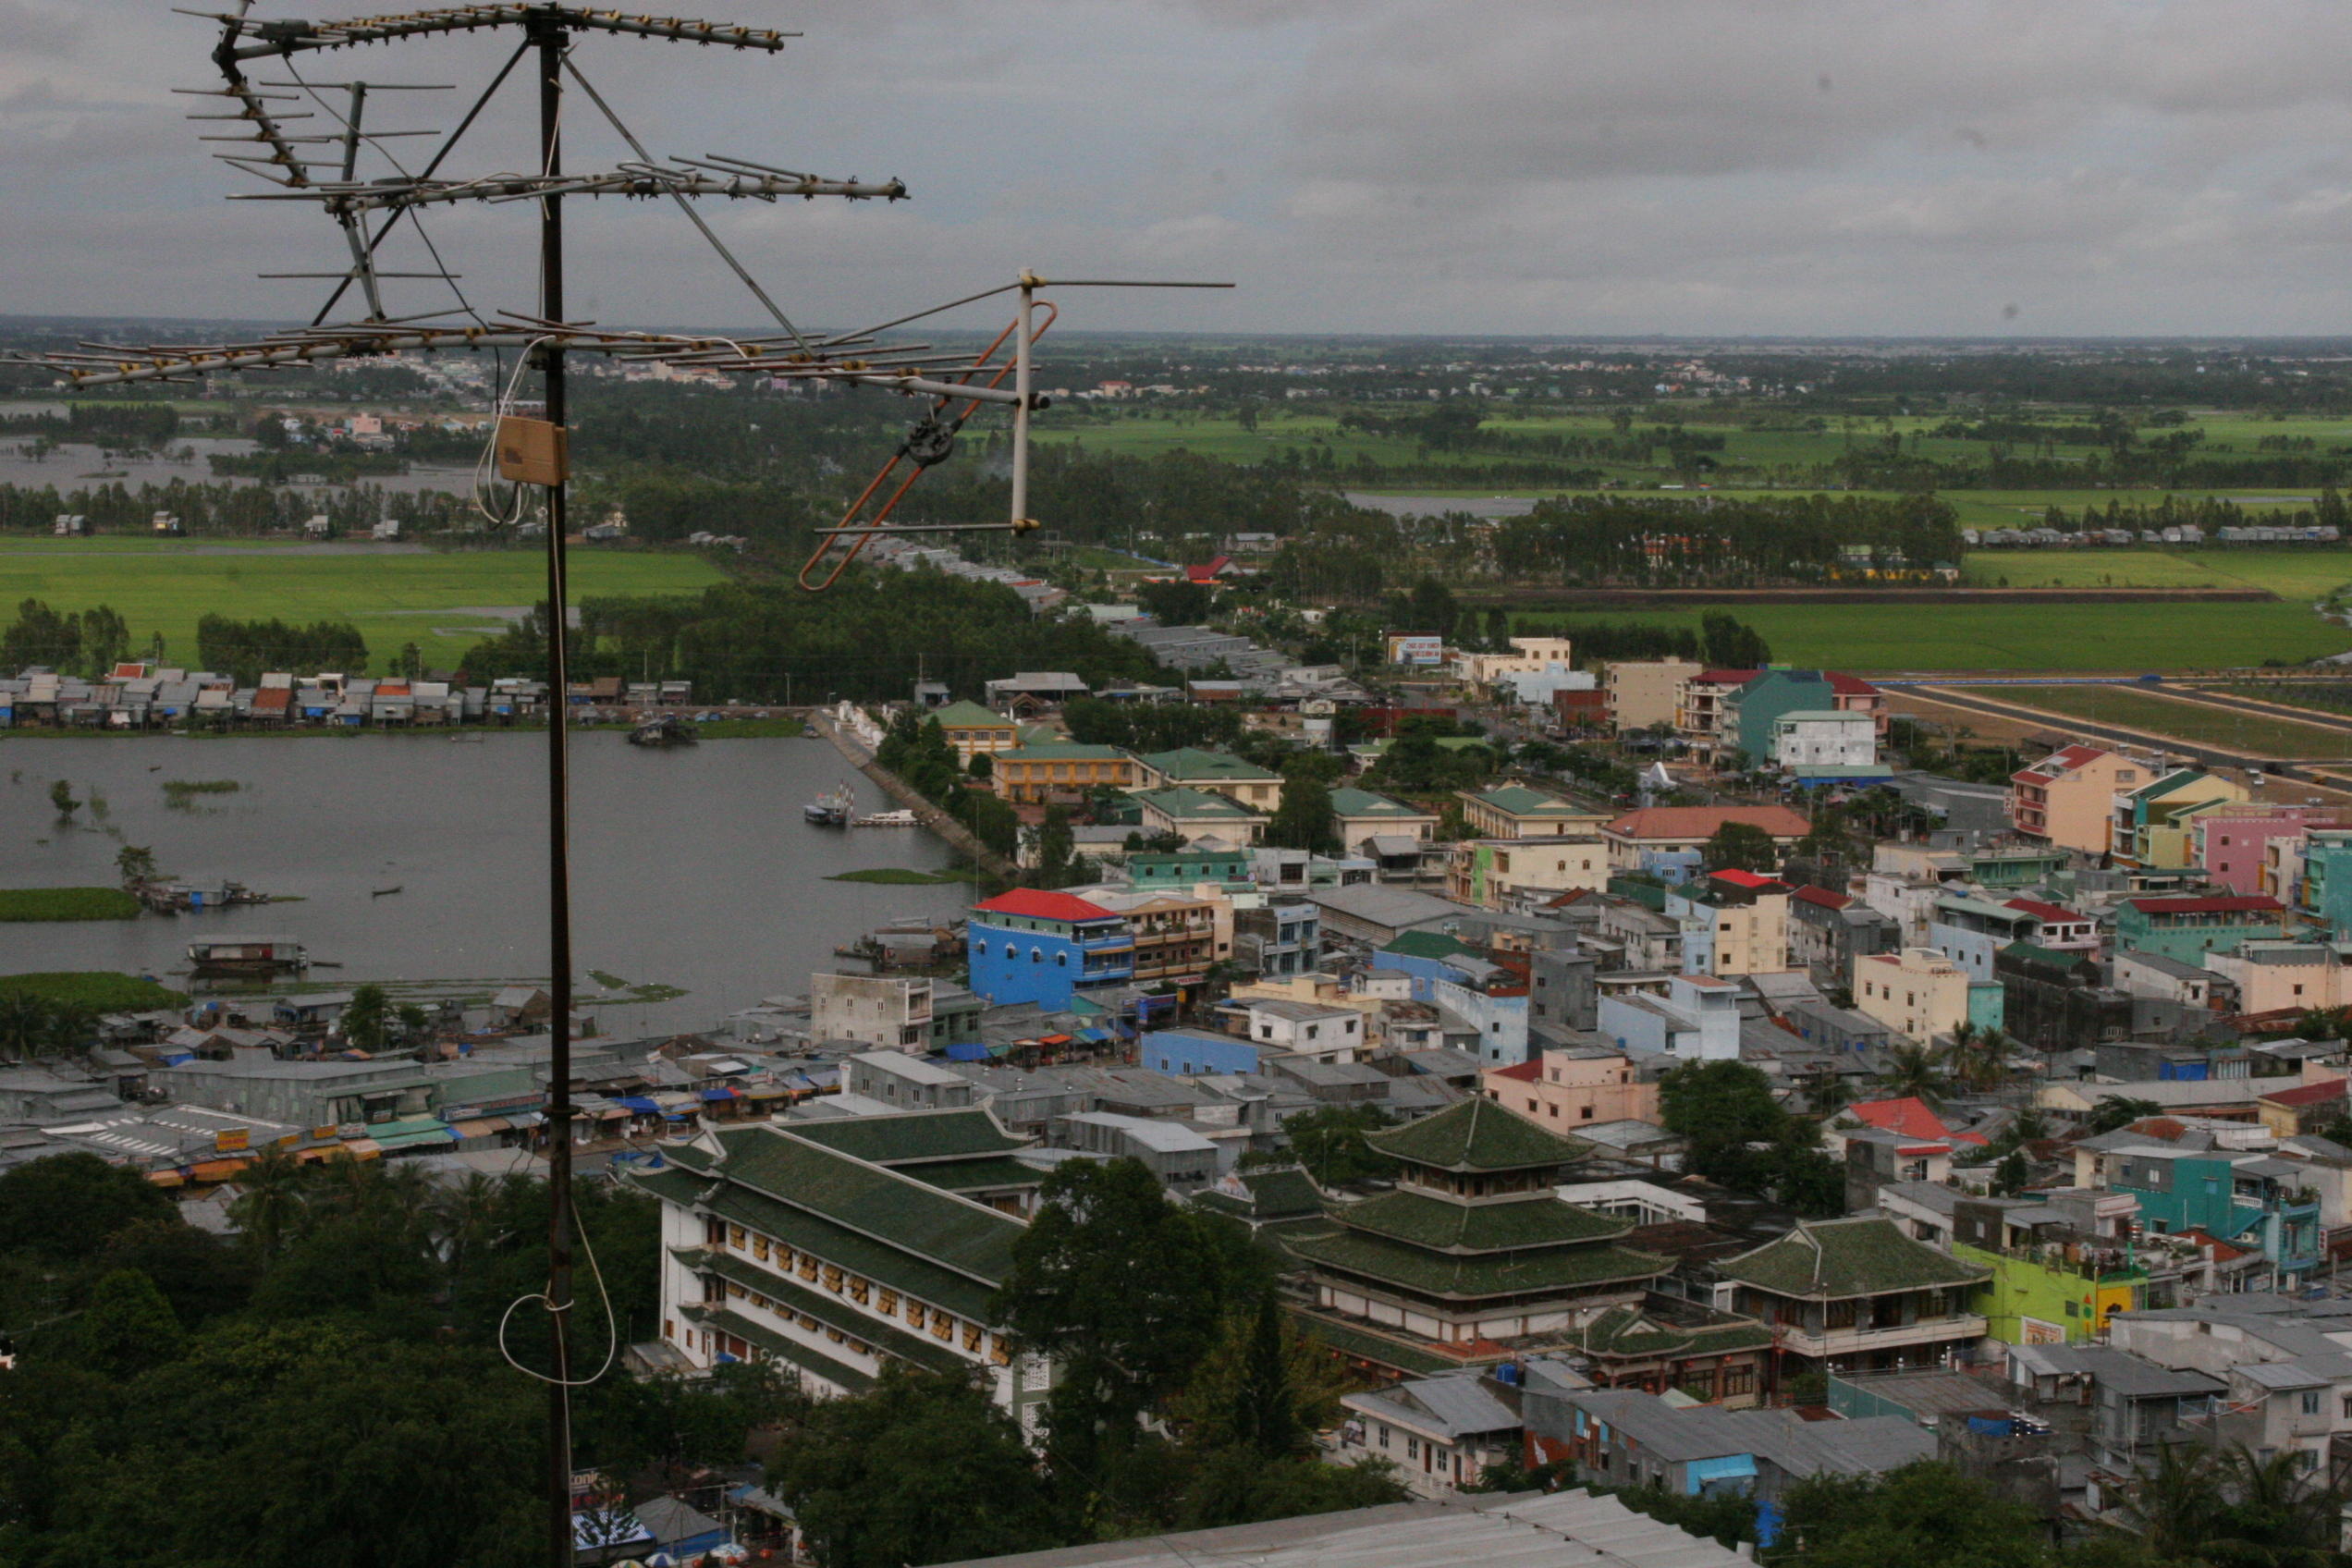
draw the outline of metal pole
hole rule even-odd
[[[1011,468],[1011,521],[1017,530],[1028,521],[1028,497],[1029,427],[1032,401],[1033,372],[1033,311],[1035,288],[1042,280],[1024,268],[1019,279],[1019,300],[1015,337],[1015,396]]]
[[[548,1118],[550,1370],[548,1450],[549,1568],[570,1568],[575,1551],[570,1500],[572,1449],[569,1399],[570,1376],[568,1334],[572,1300],[572,1117],[570,1087],[572,986],[568,847],[568,597],[566,577],[567,493],[562,472],[546,490],[548,659],[551,706],[547,735],[549,965],[551,999]],[[533,21],[529,31],[538,48],[542,173],[558,173],[565,29],[548,16]],[[551,193],[542,199],[540,315],[548,322],[564,319],[561,197]],[[543,342],[537,350],[544,379],[546,419],[560,429],[567,420],[564,349],[559,342]]]

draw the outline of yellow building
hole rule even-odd
[[[1019,729],[1012,719],[1000,716],[969,700],[958,702],[927,716],[940,724],[947,742],[956,753],[959,763],[968,767],[974,755],[986,753],[992,756],[1019,747]]]
[[[1512,653],[1462,653],[1454,655],[1454,671],[1466,684],[1488,689],[1513,674],[1542,674],[1554,668],[1573,668],[1572,640],[1564,637],[1511,637]]]
[[[1610,875],[1608,846],[1597,835],[1504,839],[1457,840],[1448,847],[1448,898],[1482,908],[1506,909],[1546,900],[1568,891],[1606,889]]]
[[[1024,746],[994,754],[993,779],[998,793],[1010,802],[1033,803],[1080,795],[1097,789],[1125,790],[1133,788],[1134,769],[1132,757],[1114,747],[1074,744],[1044,744]]]
[[[1508,784],[1482,792],[1458,791],[1465,821],[1474,834],[1483,838],[1520,839],[1554,837],[1582,837],[1597,835],[1601,825],[1608,820],[1606,814],[1591,812],[1569,801],[1521,785]]]
[[[1972,984],[1967,970],[1937,948],[1906,948],[1898,952],[1859,956],[1855,960],[1852,987],[1855,1008],[1913,1040],[1924,1043],[1952,1033],[1963,1023],[1999,1025],[2001,987]]]
[[[1648,729],[1656,725],[1674,726],[1681,708],[1684,685],[1702,673],[1705,667],[1693,660],[1622,661],[1609,665],[1602,683],[1609,723],[1620,733]]]

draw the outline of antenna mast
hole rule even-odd
[[[482,3],[337,21],[252,18],[247,0],[229,11],[186,11],[219,28],[211,56],[220,85],[179,91],[212,101],[195,119],[224,123],[203,140],[235,144],[214,156],[270,187],[232,199],[313,203],[339,227],[349,263],[337,272],[263,275],[331,278],[334,288],[309,325],[232,344],[82,344],[71,351],[0,353],[0,361],[48,365],[71,387],[196,381],[218,373],[282,370],[411,352],[518,350],[543,378],[544,420],[499,420],[500,473],[538,489],[544,505],[549,698],[545,760],[551,1034],[546,1123],[551,1202],[547,1287],[539,1299],[549,1317],[548,1390],[545,1552],[550,1568],[570,1568],[575,1553],[570,1390],[604,1375],[575,1378],[570,1351],[575,1241],[571,1077],[573,975],[569,841],[568,356],[584,352],[624,362],[754,375],[778,384],[879,386],[928,403],[897,454],[834,526],[824,529],[799,582],[812,591],[830,586],[869,540],[883,533],[1028,532],[1028,423],[1047,400],[1035,391],[1034,343],[1059,313],[1038,292],[1049,287],[1229,288],[1231,284],[1047,279],[1024,270],[1014,282],[851,332],[814,335],[797,326],[692,207],[695,199],[902,201],[900,181],[830,178],[717,153],[655,159],[573,60],[580,35],[675,41],[775,55],[797,33],[545,3]],[[619,330],[568,319],[563,217],[566,196],[669,197],[782,331],[779,337]],[[521,40],[420,168],[412,172],[384,144],[388,138],[440,135],[431,130],[362,130],[363,107],[374,91],[446,91],[436,84],[306,81],[295,63],[311,53],[511,27]],[[538,204],[540,272],[532,312],[478,311],[423,228],[429,211],[456,202]],[[888,515],[921,472],[949,457],[963,423],[989,405],[1013,410],[1013,490],[1008,521],[893,527]],[[532,170],[449,177],[440,171],[499,89],[527,58],[537,67],[537,149]],[[1017,290],[1016,319],[981,353],[880,337],[895,328]],[[568,77],[630,148],[631,160],[576,174],[563,168],[563,101]],[[386,282],[433,279],[456,297],[456,309],[387,314]],[[377,254],[405,219],[432,261],[431,271],[389,272]],[[292,80],[254,82],[243,67],[255,59],[280,64]],[[356,284],[366,313],[334,324],[327,319]],[[390,177],[363,178],[359,167],[362,147],[392,165]],[[865,508],[903,462],[908,472],[870,516]],[[323,116],[339,130],[315,136],[289,127]],[[322,91],[348,92],[348,107],[337,108]]]

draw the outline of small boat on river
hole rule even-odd
[[[911,827],[919,826],[919,819],[913,811],[907,809],[898,809],[863,815],[855,818],[851,826],[858,827]]]
[[[857,802],[853,789],[845,782],[833,790],[824,793],[803,806],[804,819],[815,825],[831,827],[848,827],[853,817]]]
[[[189,942],[186,951],[196,977],[238,976],[275,977],[281,974],[300,973],[312,963],[302,942],[289,936],[239,935],[199,939]]]
[[[699,738],[688,723],[675,714],[662,714],[645,719],[631,729],[627,738],[632,745],[662,748],[697,744]]]

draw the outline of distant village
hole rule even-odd
[[[1020,1350],[987,1305],[1046,1177],[1065,1161],[1121,1158],[1278,1262],[1292,1320],[1355,1380],[1329,1456],[1390,1459],[1418,1496],[1445,1501],[1498,1464],[1572,1460],[1590,1477],[1752,1493],[1941,1456],[2060,1519],[2098,1520],[2165,1442],[2236,1439],[2332,1466],[2352,1440],[2352,1305],[2333,1288],[2352,1229],[2352,812],[2278,799],[2275,785],[2052,736],[2003,784],[1966,784],[1892,764],[1885,693],[1841,672],[1650,659],[1579,671],[1567,638],[1515,637],[1502,653],[1400,635],[1385,651],[1424,707],[1209,631],[1120,614],[1112,624],[1157,654],[1170,683],[1096,692],[1068,672],[1009,672],[970,701],[926,683],[901,704],[1021,818],[1023,867],[1044,864],[1047,824],[1066,828],[1079,879],[995,893],[948,917],[843,937],[850,962],[692,1035],[614,1039],[583,1011],[569,1084],[582,1164],[664,1205],[660,1322],[631,1364],[695,1377],[730,1359],[773,1362],[821,1396],[862,1392],[890,1362],[971,1372],[1032,1428],[1051,1371]],[[531,986],[432,1012],[365,1051],[346,1032],[354,992],[202,1000],[184,1011],[110,1015],[88,1054],[0,1068],[0,1166],[79,1150],[141,1170],[216,1227],[253,1159],[411,1161],[440,1182],[545,1170],[550,997]],[[447,722],[548,695],[524,681],[463,693],[414,683],[269,676],[255,691],[141,665],[92,683],[33,672],[3,686],[20,723],[104,723],[135,701],[271,722]],[[1079,698],[1239,705],[1250,724],[1339,754],[1324,851],[1268,843],[1292,778],[1220,749],[1136,750],[1072,741],[1060,716]],[[1430,712],[1498,715],[1531,734],[1610,737],[1642,766],[1627,800],[1508,766],[1457,790],[1371,789],[1362,778]],[[1831,1190],[1810,1197],[1724,1177],[1725,1144],[1689,1107],[1745,1084],[1827,1158]],[[1823,815],[1871,798],[1899,803],[1901,827],[1856,851],[1821,836]],[[846,706],[817,717],[864,763],[891,715]],[[568,700],[618,709],[686,704],[677,684],[612,685]],[[1333,717],[1352,706],[1374,738],[1340,745]]]

